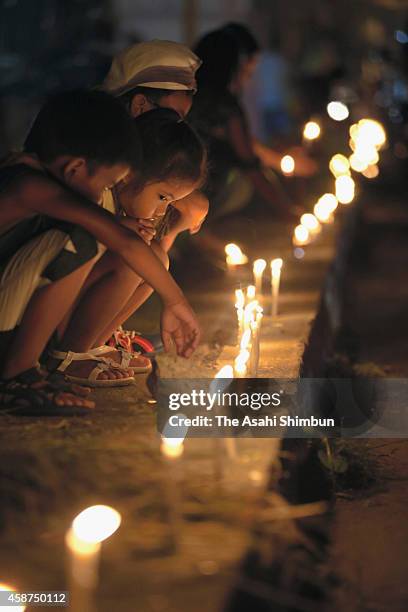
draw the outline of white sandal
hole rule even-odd
[[[125,378],[105,379],[98,379],[99,374],[116,368],[123,371],[123,367],[114,362],[108,364],[108,359],[103,357],[99,357],[91,351],[84,353],[80,353],[69,351],[61,351],[53,350],[49,352],[50,357],[62,360],[56,370],[64,373],[66,380],[91,387],[104,387],[125,386],[131,384],[135,380],[133,376],[129,376]],[[97,364],[92,370],[87,378],[78,377],[66,373],[66,369],[75,361],[93,361]]]
[[[149,373],[152,369],[151,360],[137,352],[129,352],[122,348],[114,348],[107,345],[102,345],[90,350],[87,353],[96,357],[107,364],[125,369],[129,369],[133,371],[133,373]],[[116,362],[112,357],[104,356],[115,351],[119,352],[121,358],[121,362]],[[131,361],[137,359],[140,361],[140,365],[130,365]]]

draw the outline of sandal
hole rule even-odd
[[[112,335],[106,343],[107,345],[118,349],[122,348],[129,352],[139,352],[143,355],[150,358],[163,351],[164,348],[159,334],[155,334],[150,336],[144,335],[133,330],[125,330],[120,326]]]
[[[152,369],[152,365],[150,359],[145,356],[147,355],[142,356],[139,352],[128,351],[120,347],[116,349],[108,346],[105,344],[88,351],[88,354],[101,359],[104,362],[109,365],[131,370],[134,374],[149,373]],[[116,350],[116,351],[120,353],[121,358],[120,362],[115,361],[112,357],[106,356]],[[131,365],[131,362],[137,360],[137,365]]]
[[[78,353],[70,351],[63,351],[53,350],[48,353],[50,357],[61,361],[55,371],[64,373],[64,376],[67,381],[90,387],[110,387],[125,386],[134,382],[134,376],[128,376],[123,378],[107,379],[97,379],[101,373],[117,368],[123,372],[125,370],[119,364],[109,359],[102,356],[98,356],[94,349],[85,353]],[[95,367],[92,369],[87,378],[71,375],[66,372],[67,368],[75,361],[92,361],[96,363]]]
[[[45,377],[49,374],[36,366],[25,371],[15,377],[5,380],[0,380],[0,410],[10,415],[27,416],[82,416],[89,415],[91,410],[95,407],[94,403],[90,402],[91,405],[85,406],[80,404],[68,405],[69,404],[62,405],[56,402],[61,394],[65,394],[66,390],[62,387],[52,382]],[[73,401],[80,399],[74,393],[70,393]]]

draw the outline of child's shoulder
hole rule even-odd
[[[22,195],[26,192],[31,194],[35,191],[48,188],[46,187],[54,182],[41,169],[22,161],[16,161],[11,163],[0,163],[0,196],[6,197],[12,195]]]

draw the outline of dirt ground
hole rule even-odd
[[[333,571],[341,578],[334,610],[338,612],[402,612],[408,609],[408,526],[407,522],[408,492],[408,439],[363,440],[353,443],[373,482],[340,492],[337,499],[331,563]],[[363,213],[364,219],[353,260],[353,274],[348,283],[349,298],[348,302],[347,321],[354,335],[357,363],[374,364],[388,377],[408,377],[408,291],[407,276],[408,252],[408,208],[396,192],[391,181],[382,181],[375,192],[367,194]]]

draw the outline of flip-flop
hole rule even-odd
[[[58,384],[50,382],[46,377],[47,373],[37,367],[33,367],[12,378],[0,381],[0,411],[13,416],[48,416],[57,417],[82,416],[89,415],[95,406],[85,406],[77,404],[71,405],[59,405],[56,401],[59,395],[68,393],[65,389],[61,388]],[[71,392],[73,401],[78,400],[78,396]]]
[[[98,357],[96,354],[92,354],[92,351],[84,353],[78,353],[70,351],[61,351],[53,350],[49,352],[49,356],[53,358],[62,361],[55,370],[59,372],[63,372],[66,379],[71,382],[90,387],[111,387],[126,386],[134,382],[134,377],[130,376],[114,379],[98,379],[99,374],[114,369],[118,369],[124,372],[125,370],[118,364],[102,356]],[[89,374],[87,378],[80,377],[71,375],[65,371],[74,361],[92,361],[96,364]]]

